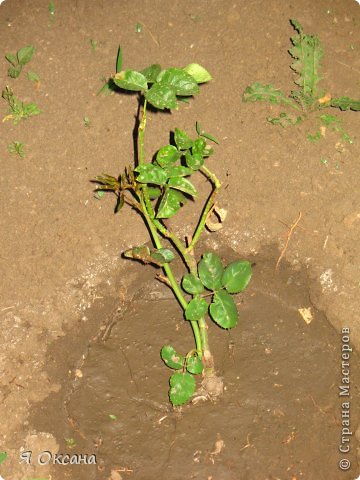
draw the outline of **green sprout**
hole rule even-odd
[[[8,76],[12,78],[18,78],[21,72],[23,67],[30,61],[35,51],[35,47],[32,45],[28,45],[18,50],[15,54],[11,53],[7,53],[5,56],[6,59],[11,65],[8,70]]]
[[[208,397],[216,397],[222,393],[223,383],[216,373],[214,358],[211,352],[208,335],[208,317],[221,328],[226,330],[235,327],[238,322],[238,314],[233,295],[240,293],[248,286],[252,273],[251,264],[245,260],[237,260],[226,266],[216,253],[204,251],[197,261],[195,249],[213,211],[221,183],[206,161],[214,153],[211,145],[206,142],[219,143],[213,136],[203,131],[197,121],[194,136],[181,129],[174,128],[173,142],[161,147],[154,157],[145,155],[145,139],[149,104],[152,109],[163,111],[179,109],[181,100],[200,94],[200,84],[209,82],[212,78],[206,69],[195,62],[182,68],[163,68],[158,64],[153,64],[140,71],[122,68],[122,53],[119,47],[116,64],[116,72],[111,78],[112,85],[119,91],[136,92],[138,101],[137,128],[138,152],[135,169],[129,165],[121,175],[113,176],[104,173],[93,181],[98,184],[97,191],[112,192],[116,197],[115,212],[119,212],[126,203],[139,213],[149,230],[153,246],[141,245],[126,250],[122,256],[147,264],[151,264],[163,271],[157,277],[171,289],[182,310],[184,319],[188,322],[193,331],[195,346],[184,354],[179,354],[172,345],[164,345],[160,354],[163,361],[174,372],[170,377],[169,397],[172,404],[178,406],[188,402],[196,391],[196,375],[202,375],[201,387]],[[178,214],[185,203],[197,201],[199,193],[191,180],[197,175],[205,176],[211,187],[211,192],[206,201],[196,227],[187,243],[167,226],[166,220]],[[181,259],[186,271],[181,280],[177,280],[170,264],[176,257]]]
[[[93,39],[90,39],[89,41],[93,55],[94,54],[96,53],[97,45],[97,41]]]
[[[23,158],[25,157],[24,144],[18,141],[14,141],[8,145],[8,149],[9,153],[16,154]]]

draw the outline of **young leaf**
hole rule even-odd
[[[197,294],[201,294],[204,290],[203,284],[202,283],[199,278],[198,278],[194,275],[191,273],[187,273],[183,278],[182,283],[182,287],[186,292],[194,295]]]
[[[292,19],[290,22],[298,34],[291,38],[293,46],[289,51],[290,55],[295,59],[291,67],[300,77],[294,82],[301,87],[303,93],[307,98],[311,98],[314,103],[317,99],[317,89],[318,83],[321,79],[319,74],[320,66],[320,61],[323,55],[323,50],[319,40],[316,36],[306,35],[303,33],[303,29],[298,21]]]
[[[341,110],[345,111],[347,110],[360,111],[360,100],[354,100],[348,97],[344,96],[343,97],[331,99],[330,103],[331,107],[339,108]]]
[[[175,350],[172,346],[166,345],[162,347],[161,352],[161,357],[162,359],[168,367],[177,370],[182,369],[185,359],[183,356],[177,354]]]
[[[191,154],[188,150],[185,155],[185,160],[188,167],[195,171],[200,169],[203,165],[204,164],[204,160],[203,155],[199,153],[195,153]]]
[[[0,452],[0,464],[1,464],[5,461],[8,456],[7,452]]]
[[[163,264],[171,262],[175,257],[172,251],[168,249],[164,248],[162,248],[154,251],[150,253],[151,258],[155,260],[157,262],[161,264]]]
[[[142,91],[147,90],[147,80],[145,76],[139,72],[131,70],[126,70],[116,74],[113,78],[114,83],[119,87],[126,90],[135,91]]]
[[[275,125],[279,125],[284,128],[288,126],[293,126],[298,124],[304,119],[300,116],[296,116],[298,117],[291,116],[284,112],[279,114],[279,117],[267,117],[267,121],[272,124]]]
[[[210,140],[217,144],[219,144],[219,142],[215,137],[210,134],[207,133],[203,131],[202,130],[200,125],[199,122],[196,121],[196,131],[198,134],[200,136]]]
[[[186,368],[191,374],[196,375],[201,374],[204,368],[201,359],[197,356],[192,356],[187,358],[186,364]]]
[[[166,172],[160,167],[152,164],[146,164],[144,165],[140,165],[133,170],[139,174],[137,177],[137,181],[141,183],[147,183],[159,185],[165,185],[167,178]]]
[[[197,196],[197,191],[193,184],[188,180],[182,177],[174,177],[169,179],[168,184],[169,187],[179,190],[192,196]]]
[[[203,255],[203,256],[198,265],[198,270],[200,279],[204,286],[208,289],[214,291],[219,290],[222,286],[222,277],[224,270],[220,257],[214,253],[208,252]]]
[[[158,151],[156,158],[157,163],[162,167],[166,166],[170,164],[173,164],[179,159],[180,155],[178,151],[175,146],[171,145],[167,145],[163,147]]]
[[[153,200],[157,198],[161,195],[161,189],[157,187],[148,187],[148,191],[149,197],[152,201]]]
[[[292,106],[294,108],[298,108],[296,104],[284,95],[284,93],[277,89],[271,84],[265,85],[259,82],[254,83],[246,88],[243,94],[243,98],[244,102],[267,101],[271,103],[280,105],[283,104]]]
[[[176,145],[179,150],[186,150],[192,147],[193,143],[193,142],[189,136],[183,131],[177,128],[175,128],[175,132],[174,136]]]
[[[196,385],[195,379],[191,374],[187,372],[183,373],[178,372],[173,374],[170,378],[170,385],[169,396],[171,403],[175,406],[183,405],[188,401],[195,391]]]
[[[166,109],[173,109],[177,108],[177,105],[175,89],[172,86],[159,83],[154,83],[149,90],[145,91],[145,97],[151,105],[161,110]]]
[[[229,329],[235,327],[237,323],[238,319],[238,315],[237,311],[236,306],[233,299],[230,294],[223,290],[215,293],[213,298],[213,302],[210,304],[210,314],[213,320],[220,326],[225,329]]]
[[[27,75],[27,77],[30,81],[35,82],[40,82],[40,78],[38,74],[34,72],[28,72]]]
[[[183,166],[173,166],[165,167],[164,170],[166,171],[168,178],[178,177],[182,177],[191,175],[193,172],[191,169]]]
[[[15,79],[16,78],[18,78],[21,72],[23,66],[19,65],[15,67],[9,67],[8,72],[8,76]]]
[[[192,151],[193,155],[195,153],[203,155],[202,154],[204,153],[206,146],[206,141],[201,136],[195,140],[192,147]]]
[[[169,68],[161,72],[156,79],[158,83],[172,86],[175,90],[176,95],[185,96],[190,96],[198,93],[199,89],[198,85],[194,78],[183,70],[178,68]]]
[[[117,74],[121,72],[122,68],[122,50],[120,45],[119,45],[117,54],[116,67],[116,72]]]
[[[161,70],[161,66],[158,64],[154,64],[142,70],[141,72],[147,79],[148,83],[154,83],[156,80]]]
[[[19,62],[18,61],[17,56],[11,53],[9,53],[5,55],[5,57],[8,61],[8,62],[12,64],[12,66],[16,67],[17,66]]]
[[[212,76],[210,74],[205,68],[198,64],[194,63],[192,63],[183,68],[183,70],[193,77],[196,82],[199,83],[204,83],[209,81],[212,80]]]
[[[31,45],[28,45],[28,46],[21,48],[17,53],[17,57],[20,65],[21,63],[22,67],[24,65],[30,61],[35,51],[35,47]]]
[[[190,301],[185,311],[185,316],[186,320],[193,321],[197,321],[204,317],[205,316],[208,309],[208,305],[206,301],[200,297],[196,297]]]
[[[161,200],[158,210],[157,214],[157,218],[169,218],[175,215],[185,201],[185,198],[182,193],[176,190],[171,189],[167,189],[164,194]]]
[[[227,266],[222,276],[222,284],[226,289],[229,293],[233,294],[238,293],[244,290],[247,286],[250,280],[252,275],[252,271],[250,262],[244,260],[242,261],[238,260],[231,263]]]

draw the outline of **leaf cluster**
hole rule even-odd
[[[216,324],[225,329],[229,329],[235,327],[238,321],[238,314],[232,295],[243,291],[247,286],[251,278],[252,274],[251,264],[245,260],[238,260],[230,263],[225,269],[219,256],[211,252],[207,252],[202,257],[198,264],[198,274],[197,276],[192,273],[187,273],[182,280],[182,286],[185,292],[193,295],[193,299],[189,303],[185,311],[185,319],[192,321],[198,321],[206,315],[208,310],[212,319]],[[211,302],[209,306],[204,296],[209,297],[209,290],[211,293]]]
[[[30,61],[35,51],[35,47],[33,45],[29,45],[19,49],[15,54],[11,53],[7,53],[5,56],[6,59],[11,65],[8,70],[8,75],[12,78],[18,78],[21,72],[23,67]]]
[[[185,316],[186,320],[197,322],[206,316],[208,312],[216,324],[225,329],[229,329],[236,326],[238,319],[238,312],[232,295],[241,292],[247,287],[252,275],[251,265],[248,261],[242,260],[235,261],[224,267],[219,256],[214,253],[207,252],[202,257],[197,266],[197,275],[188,272],[182,279],[182,289],[193,297],[185,309]],[[170,383],[169,398],[173,405],[181,405],[187,402],[195,391],[195,381],[192,375],[202,374],[203,366],[201,359],[197,356],[196,351],[192,351],[185,357],[177,353],[172,346],[166,345],[161,349],[161,357],[168,367],[178,371],[170,377]],[[211,296],[210,306],[205,298]]]
[[[10,112],[3,120],[4,121],[12,119],[14,124],[17,124],[19,121],[41,113],[41,111],[38,106],[34,103],[25,103],[16,98],[11,88],[7,86],[2,93],[2,98],[7,102],[9,106]]]
[[[189,197],[195,198],[198,192],[189,178],[194,173],[202,168],[206,158],[213,154],[213,149],[208,146],[205,139],[217,140],[211,135],[201,131],[197,123],[197,137],[193,139],[184,131],[176,128],[174,134],[174,145],[168,144],[159,149],[152,163],[145,163],[132,170],[130,165],[120,177],[116,178],[106,174],[96,177],[94,181],[99,184],[98,190],[112,191],[116,193],[119,198],[116,212],[124,205],[125,190],[131,190],[134,195],[136,201],[139,201],[139,191],[143,185],[147,187],[150,200],[155,200],[155,206],[156,218],[160,219],[169,218],[176,214]]]

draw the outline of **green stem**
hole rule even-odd
[[[205,226],[207,218],[209,214],[215,203],[215,199],[219,190],[221,186],[221,182],[218,179],[206,166],[202,166],[200,170],[213,184],[213,190],[210,195],[207,201],[199,222],[197,226],[193,236],[190,244],[187,249],[187,253],[193,250]]]
[[[157,231],[158,227],[161,223],[156,220],[153,208],[149,197],[147,185],[143,184],[141,188],[140,195],[140,202],[144,216],[152,237],[154,243],[157,249],[163,248]],[[171,285],[173,291],[183,310],[186,310],[188,304],[180,289],[169,264],[165,263],[163,267],[162,267]],[[146,122],[146,113],[147,101],[145,98],[139,128],[139,165],[145,164],[145,156],[144,145]],[[195,339],[197,351],[200,358],[202,358],[202,342],[198,323],[195,321],[190,321]],[[173,241],[181,253],[184,252],[185,255],[188,256],[183,246],[178,238],[169,232],[170,236],[169,238]]]

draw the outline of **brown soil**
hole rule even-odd
[[[289,66],[290,17],[300,20],[306,32],[317,33],[325,49],[323,85],[334,96],[359,97],[360,6],[353,0],[278,2],[241,1],[193,2],[80,0],[55,2],[56,14],[50,19],[47,2],[36,0],[6,0],[0,7],[0,39],[4,55],[30,43],[36,46],[36,54],[17,80],[7,78],[7,62],[3,59],[2,86],[10,85],[21,100],[36,102],[44,113],[15,125],[8,121],[2,124],[1,199],[1,347],[0,351],[2,419],[0,451],[7,451],[10,458],[0,465],[0,474],[5,480],[79,478],[107,479],[113,469],[113,479],[197,478],[230,479],[355,479],[359,473],[356,452],[358,377],[356,354],[351,357],[351,469],[340,471],[341,400],[339,396],[341,328],[349,328],[351,344],[360,349],[359,249],[359,115],[353,112],[337,113],[354,142],[351,146],[330,131],[315,145],[305,138],[316,130],[315,118],[295,128],[282,129],[269,124],[265,117],[278,112],[266,104],[243,104],[240,97],[245,87],[256,80],[274,84],[289,93],[294,78]],[[124,48],[124,65],[140,69],[156,61],[165,66],[201,62],[215,78],[201,89],[201,95],[171,115],[150,115],[146,147],[149,155],[168,141],[168,132],[176,127],[190,131],[196,120],[222,141],[210,163],[224,184],[218,203],[229,211],[225,227],[212,238],[220,245],[227,245],[243,257],[255,256],[254,282],[238,306],[243,320],[232,333],[211,329],[215,356],[227,389],[219,403],[204,402],[173,413],[166,402],[168,370],[159,361],[159,348],[170,338],[186,349],[192,339],[188,324],[182,323],[176,303],[167,298],[166,286],[155,286],[140,267],[132,266],[118,256],[120,251],[148,240],[146,229],[131,209],[124,209],[119,217],[112,215],[112,198],[94,199],[90,179],[102,172],[117,175],[133,158],[134,97],[130,95],[95,96],[102,84],[101,77],[112,75],[118,43]],[[98,466],[54,467],[19,464],[21,450],[64,451],[97,452]],[[189,203],[171,225],[182,235],[189,233],[198,213]],[[272,273],[289,228],[301,212],[303,216],[289,243],[277,278]],[[25,143],[25,159],[7,153],[7,145],[15,140]],[[313,306],[314,321],[306,326],[296,308]],[[118,319],[105,343],[97,338],[113,318]],[[41,77],[40,85],[33,85],[25,76],[30,69]],[[63,438],[74,438],[78,445],[71,450]],[[97,41],[96,53],[91,51],[90,38]],[[206,184],[199,183],[200,194],[206,195]],[[7,115],[7,105],[2,101],[1,116]],[[142,33],[134,31],[137,23],[143,24]],[[90,117],[91,126],[84,126],[84,117]],[[148,329],[148,317],[157,319]],[[77,367],[84,377],[75,377]],[[118,417],[111,422],[108,413]]]

